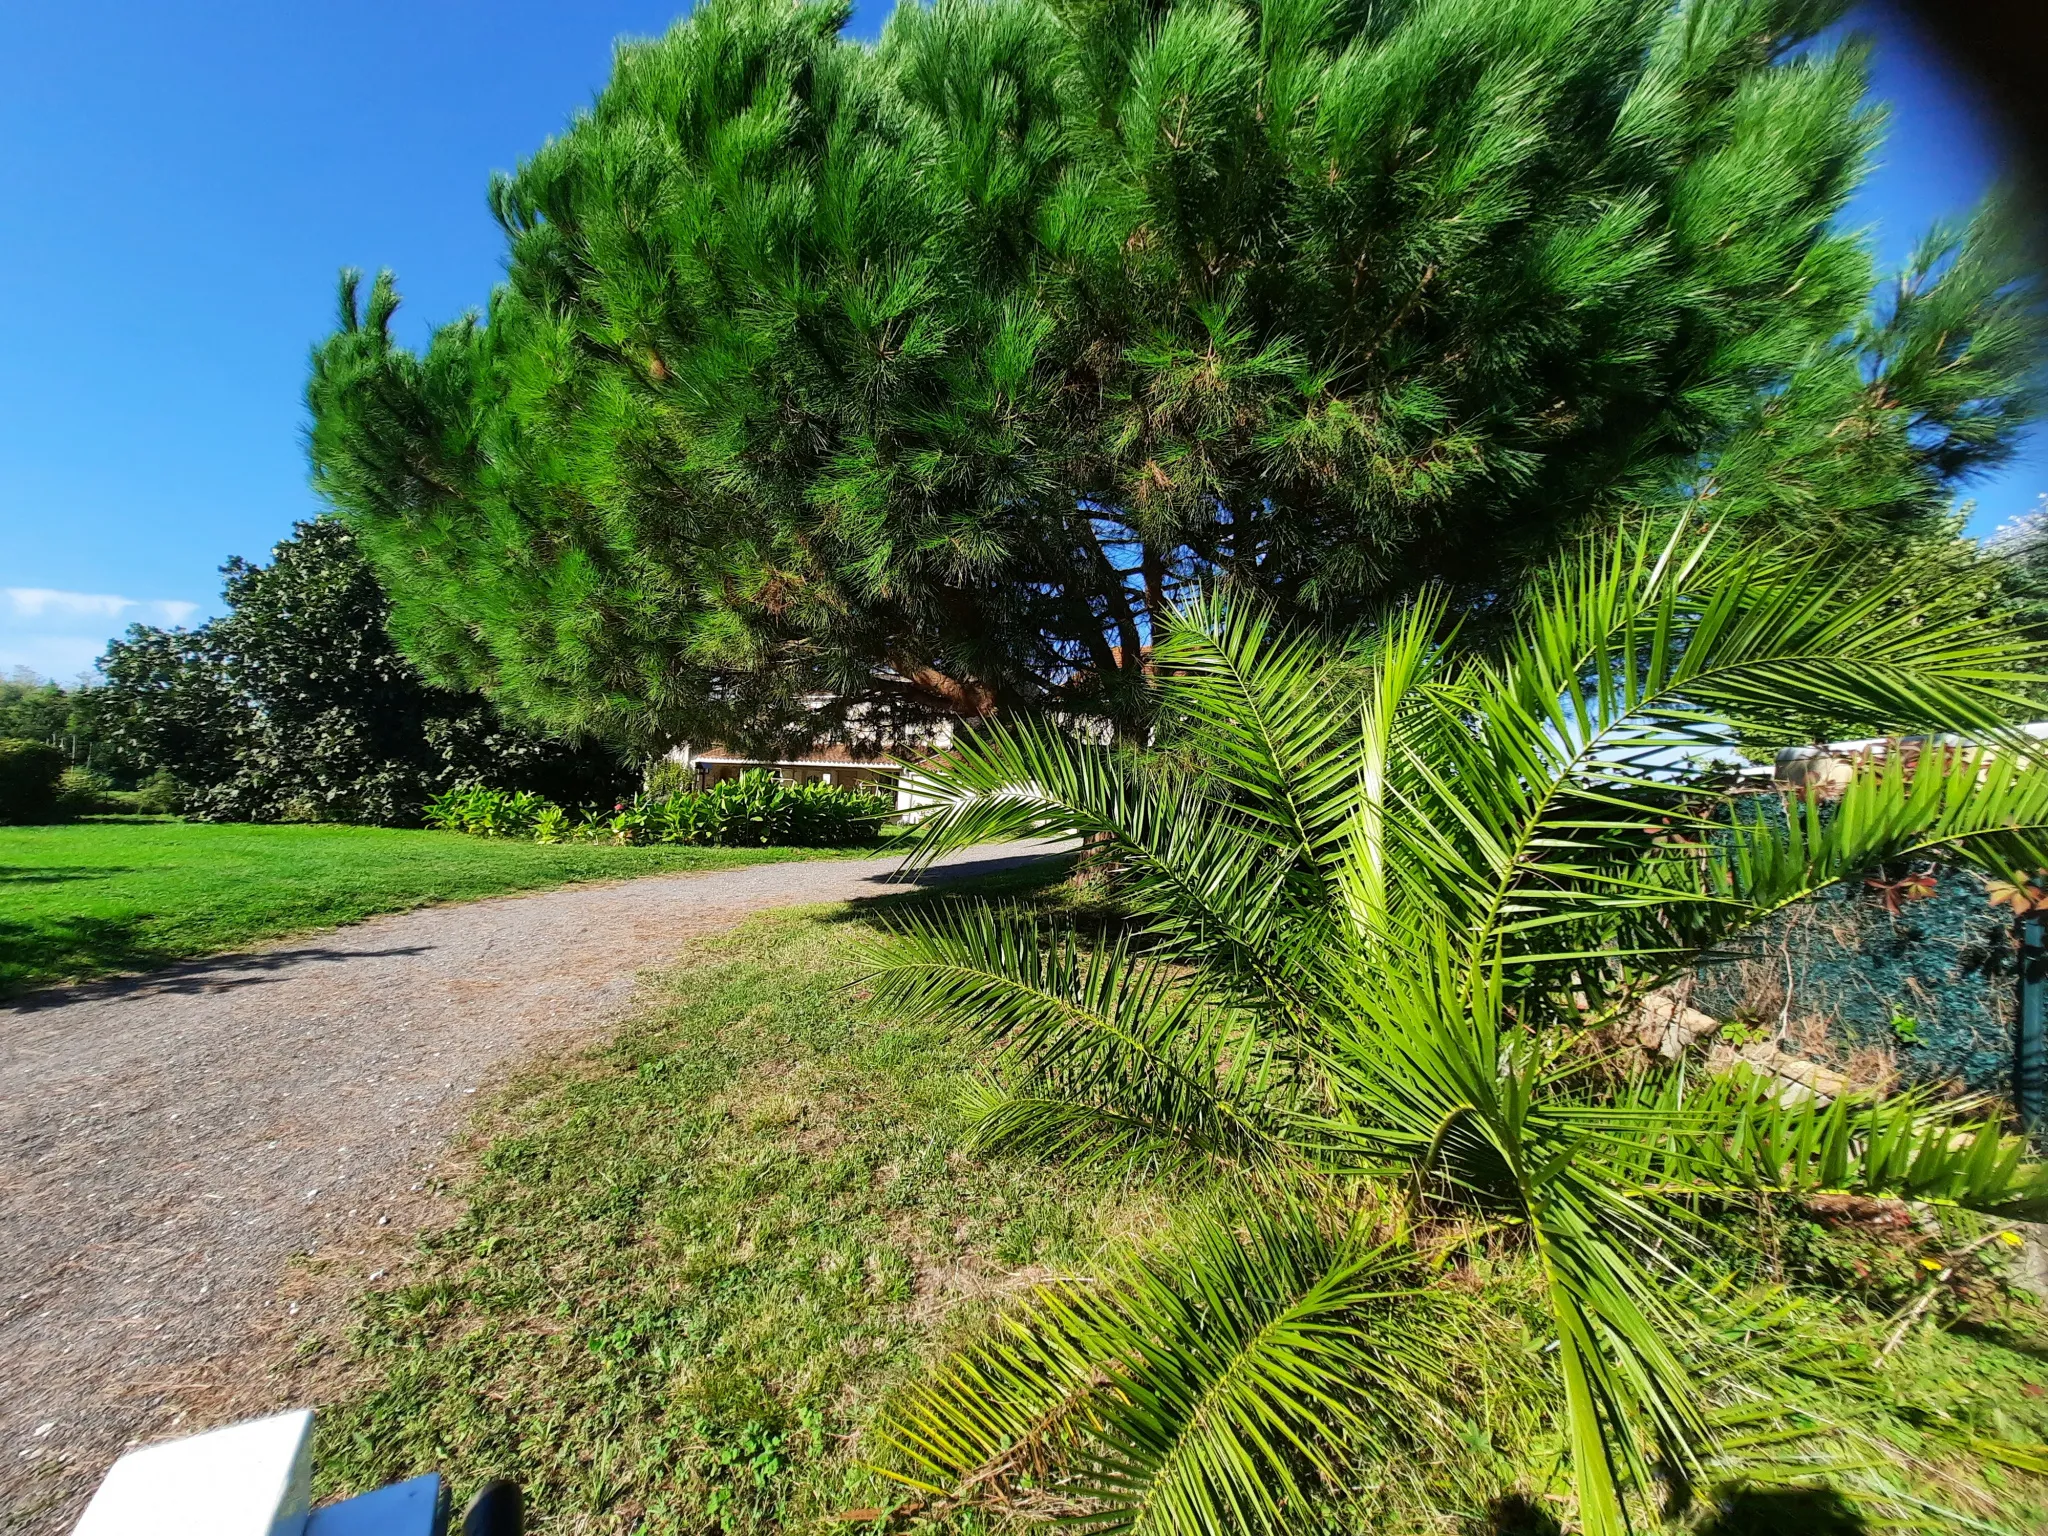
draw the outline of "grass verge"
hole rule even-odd
[[[39,985],[145,969],[262,940],[427,904],[656,872],[721,868],[770,861],[842,855],[847,851],[557,845],[467,837],[451,833],[324,825],[221,825],[152,818],[98,818],[56,826],[0,826],[0,996]]]
[[[303,1398],[324,1401],[315,1450],[322,1494],[351,1492],[437,1468],[463,1493],[490,1475],[513,1475],[529,1489],[538,1536],[992,1529],[971,1510],[937,1521],[848,1519],[903,1499],[863,1467],[861,1432],[879,1401],[1002,1300],[1053,1274],[1093,1273],[1112,1244],[1165,1230],[1174,1217],[1167,1199],[1021,1160],[976,1161],[961,1153],[958,1099],[973,1053],[941,1030],[888,1018],[854,985],[874,930],[859,911],[772,913],[696,946],[647,1011],[603,1049],[535,1067],[486,1112],[468,1171],[456,1181],[462,1216],[427,1239],[410,1267],[364,1294],[351,1338],[311,1341],[294,1365]],[[1883,1319],[1846,1303],[1810,1301],[1815,1362],[1849,1362],[1858,1379],[1800,1379],[1798,1410],[1751,1426],[1774,1486],[1721,1488],[1681,1528],[1720,1536],[1783,1529],[1833,1536],[1868,1530],[2022,1532],[2048,1528],[2048,1481],[1978,1448],[2048,1441],[2048,1343],[2027,1328],[2038,1313],[2002,1308],[1997,1324],[1916,1334],[1881,1373],[1867,1368]],[[1445,1344],[1468,1364],[1471,1394],[1443,1459],[1388,1467],[1382,1483],[1360,1491],[1352,1530],[1397,1533],[1550,1533],[1569,1523],[1539,1307],[1526,1262],[1506,1253],[1449,1263],[1442,1280],[1471,1300],[1474,1334]],[[1809,1485],[1820,1469],[1860,1497],[1854,1508]],[[1796,1267],[1772,1258],[1777,1284],[1797,1280]]]
[[[1145,1210],[1035,1166],[973,1163],[957,1152],[954,1099],[966,1057],[941,1031],[880,1020],[851,985],[869,930],[838,909],[765,914],[733,934],[699,942],[656,1006],[600,1051],[542,1067],[514,1084],[490,1112],[488,1143],[468,1178],[463,1219],[428,1240],[414,1271],[366,1294],[355,1339],[299,1366],[343,1401],[322,1411],[315,1460],[326,1492],[357,1490],[438,1466],[462,1489],[502,1469],[527,1485],[542,1532],[739,1531],[811,1527],[884,1494],[848,1449],[877,1392],[916,1361],[953,1314],[1086,1260],[1112,1230]]]

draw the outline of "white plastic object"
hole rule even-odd
[[[107,1474],[73,1532],[73,1536],[302,1536],[310,1513],[310,1443],[313,1413],[300,1410],[137,1449],[121,1457]]]

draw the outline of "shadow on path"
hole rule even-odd
[[[102,1001],[152,995],[209,993],[262,985],[282,979],[282,973],[301,965],[430,953],[431,944],[380,948],[327,944],[268,950],[257,953],[223,955],[179,964],[147,974],[38,990],[0,1001],[0,1012],[28,1013],[85,1001]],[[0,956],[9,955],[7,928],[13,925],[0,923]]]
[[[1046,867],[1049,857],[1056,858],[1060,855],[1035,850],[1025,853],[956,860],[943,865],[906,873],[899,867],[866,877],[867,882],[880,888],[880,894],[889,894],[918,888],[983,878],[1033,866]]]

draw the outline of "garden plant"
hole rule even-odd
[[[1482,1272],[1492,1259],[1526,1265],[1541,1322],[1535,1347],[1587,1536],[1655,1524],[1720,1479],[1826,1474],[1832,1427],[1813,1418],[1801,1382],[1867,1380],[1883,1362],[1877,1341],[1829,1355],[1794,1297],[1737,1284],[1739,1225],[1767,1199],[1903,1199],[1975,1224],[2048,1213],[2048,1173],[1981,1101],[1787,1095],[1778,1078],[1648,1057],[1625,1026],[1643,995],[1787,906],[1885,860],[1933,852],[2004,875],[2048,865],[2048,770],[2016,732],[2044,660],[2040,643],[1985,616],[1971,584],[1682,534],[1565,556],[1537,585],[1513,631],[1463,636],[1443,598],[1424,595],[1341,639],[1276,623],[1261,600],[1227,593],[1180,610],[1158,633],[1153,661],[1158,730],[1145,750],[1090,744],[1043,720],[1010,719],[964,739],[930,773],[924,856],[993,838],[1079,832],[1108,916],[1050,932],[1036,909],[992,901],[902,918],[872,977],[885,1003],[972,1031],[988,1051],[974,1106],[976,1146],[1111,1170],[1170,1194],[1181,1219],[1097,1272],[1046,1280],[886,1407],[871,1440],[924,1512],[984,1504],[1098,1531],[1205,1533],[1338,1529],[1347,1503],[1455,1440],[1467,1424]],[[1737,739],[1804,740],[1830,723],[1869,733],[1953,733],[1971,745],[1886,757],[1832,797],[1749,792],[1707,766]],[[1971,1441],[1971,1452],[2040,1465],[2040,1453]]]
[[[592,841],[738,847],[841,847],[874,840],[891,808],[887,800],[871,792],[816,783],[785,784],[769,769],[754,769],[702,791],[676,790],[619,801],[609,810],[575,815],[538,795],[467,784],[444,792],[429,802],[424,817],[429,827],[487,836],[530,837],[540,842]]]

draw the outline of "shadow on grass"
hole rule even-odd
[[[1484,1525],[1478,1528],[1477,1536],[1563,1536],[1563,1527],[1555,1515],[1543,1504],[1525,1494],[1512,1492],[1495,1499],[1488,1508]]]
[[[39,884],[56,884],[105,879],[135,872],[131,866],[0,866],[0,884],[34,885]]]
[[[1716,1497],[1716,1512],[1708,1522],[1698,1528],[1698,1536],[1865,1536],[1870,1529],[1861,1514],[1834,1489],[1820,1488],[1740,1489]]]
[[[312,945],[192,960],[144,936],[137,920],[68,919],[33,925],[0,919],[0,1009],[27,1012],[92,999],[165,994],[219,992],[283,980],[282,973],[306,964],[421,954],[434,946],[352,947],[345,944]],[[144,975],[115,975],[105,980],[62,983],[62,978],[145,971]]]
[[[0,995],[12,994],[66,977],[146,969],[166,964],[177,957],[144,933],[139,919],[110,919],[71,917],[28,922],[0,919]]]
[[[2048,1361],[2048,1341],[2018,1332],[1992,1321],[1978,1321],[1963,1317],[1945,1324],[1947,1332],[2036,1360]]]
[[[1710,1518],[1695,1529],[1695,1536],[1867,1536],[1868,1527],[1861,1515],[1840,1495],[1830,1488],[1737,1488],[1716,1496]],[[1523,1493],[1510,1493],[1493,1500],[1482,1523],[1471,1528],[1474,1536],[1564,1536],[1564,1525],[1546,1504]]]

